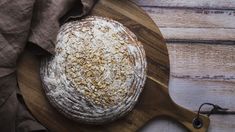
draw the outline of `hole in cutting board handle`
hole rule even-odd
[[[199,129],[203,127],[203,121],[199,118],[194,118],[192,122],[194,128]]]

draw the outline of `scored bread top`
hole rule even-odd
[[[52,57],[43,59],[41,65],[41,77],[46,94],[49,100],[54,107],[66,116],[72,119],[82,122],[94,124],[99,124],[114,120],[122,116],[131,110],[134,106],[143,87],[146,76],[146,62],[145,53],[142,45],[131,31],[118,22],[104,17],[91,16],[81,20],[69,22],[62,26],[57,37],[57,42],[55,50],[56,54]]]

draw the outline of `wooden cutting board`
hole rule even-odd
[[[96,131],[131,132],[138,130],[140,128],[150,120],[159,116],[166,116],[179,122],[187,129],[194,132],[203,132],[207,130],[209,125],[209,119],[204,116],[200,116],[203,122],[203,126],[201,128],[197,129],[193,127],[192,122],[196,115],[197,114],[179,106],[172,101],[168,93],[169,69],[169,58],[166,45],[162,36],[158,28],[147,14],[134,3],[124,0],[100,0],[96,5],[90,15],[95,15],[109,17],[122,23],[137,35],[138,39],[143,43],[146,52],[148,65],[148,75],[144,89],[135,108],[128,115],[123,118],[108,124],[96,126],[82,124],[69,120],[56,111],[48,102],[42,88],[39,73],[39,68],[40,58],[27,51],[22,56],[19,62],[18,69],[18,80],[19,86],[27,106],[33,115],[44,125],[51,131],[62,132],[68,132],[83,131],[85,132]]]

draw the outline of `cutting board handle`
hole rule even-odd
[[[148,76],[146,80],[146,85],[145,87],[148,91],[149,89],[147,96],[144,97],[147,98],[152,95],[150,94],[158,92],[158,95],[154,95],[156,100],[150,102],[154,108],[160,110],[155,112],[155,117],[158,116],[167,116],[183,125],[185,128],[192,132],[206,132],[209,126],[209,123],[210,121],[208,117],[203,115],[199,115],[199,120],[195,120],[197,116],[197,113],[193,112],[178,105],[172,100],[169,94],[167,86],[161,83],[152,77]],[[152,97],[151,97],[149,98],[154,98]],[[149,100],[147,99],[146,99],[144,100]]]
[[[206,132],[208,130],[209,124],[210,121],[208,117],[203,115],[200,115],[199,118],[195,118],[197,117],[197,113],[190,111],[189,110],[182,107],[174,103],[174,106],[172,106],[172,109],[175,109],[168,112],[167,111],[165,115],[175,120],[181,124],[187,129],[192,132]]]

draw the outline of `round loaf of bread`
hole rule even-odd
[[[60,112],[69,118],[81,122],[91,124],[100,124],[109,122],[118,119],[133,109],[143,88],[146,77],[146,56],[142,45],[135,35],[127,28],[120,23],[111,19],[97,16],[92,16],[81,20],[69,22],[64,24],[59,31],[54,56],[42,59],[40,71],[43,87],[50,103]]]

